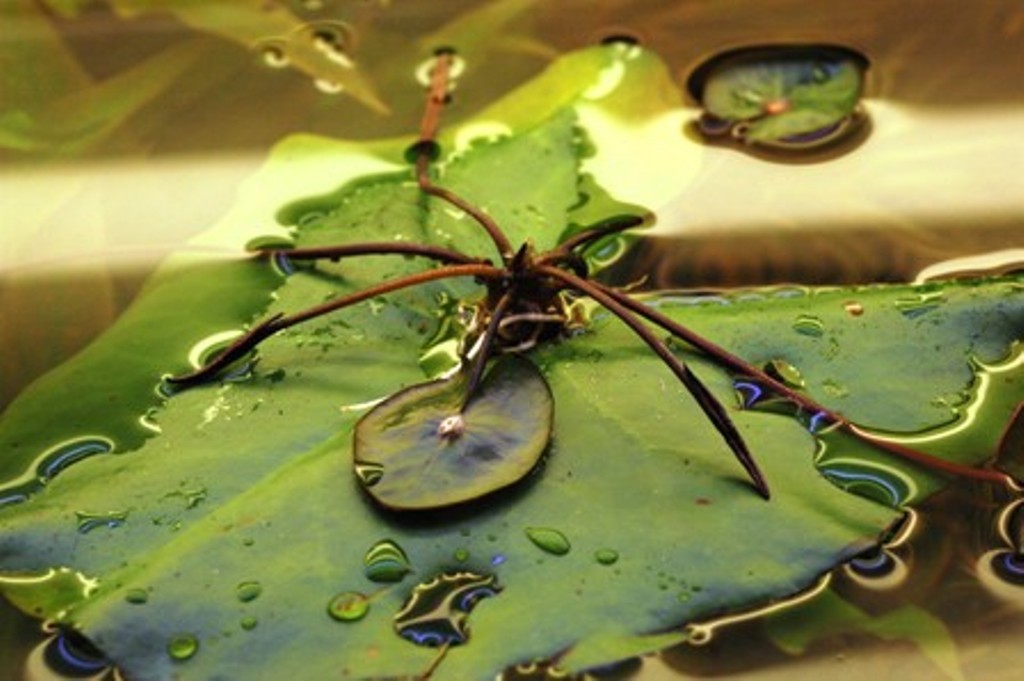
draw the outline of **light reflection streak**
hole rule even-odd
[[[715,630],[742,622],[757,619],[807,602],[821,594],[831,583],[831,573],[822,576],[817,583],[813,585],[806,590],[788,599],[745,612],[727,615],[700,623],[694,623],[686,625],[687,641],[690,645],[699,646],[704,645],[712,640]]]
[[[212,349],[220,345],[228,343],[243,335],[242,331],[235,329],[220,332],[210,335],[196,343],[190,350],[188,354],[188,362],[193,368],[198,369],[205,365],[205,361],[206,357]]]
[[[957,409],[957,419],[946,427],[939,427],[922,434],[896,434],[870,430],[851,423],[849,428],[865,438],[891,442],[906,445],[912,445],[942,440],[967,430],[978,418],[995,377],[1007,373],[1024,366],[1024,354],[1020,342],[1013,342],[1009,358],[1000,363],[986,364],[976,358],[971,358],[971,364],[975,369],[976,382],[972,390],[972,399],[965,407]]]
[[[878,486],[887,493],[891,501],[889,505],[895,508],[900,508],[916,500],[919,495],[919,489],[913,479],[897,469],[875,462],[870,462],[854,458],[839,458],[820,463],[820,470],[825,477],[837,480],[841,487],[845,482],[854,487],[858,483],[866,483]],[[905,494],[901,491],[892,479],[898,480],[905,487]],[[857,470],[836,470],[836,466],[845,465]],[[877,469],[878,473],[872,474],[871,468]]]
[[[1007,546],[1013,547],[1017,547],[1017,541],[1011,537],[1009,529],[1012,516],[1024,503],[1024,499],[1017,499],[1004,507],[1000,513],[996,522],[997,532]]]

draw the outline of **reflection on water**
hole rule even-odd
[[[988,568],[993,552],[1007,555],[1008,548],[1000,531],[1006,511],[1020,503],[980,486],[960,485],[928,499],[901,531],[880,550],[867,554],[834,571],[825,597],[815,599],[767,618],[745,622],[723,631],[701,647],[683,646],[664,654],[658,664],[690,676],[757,673],[756,679],[809,678],[859,679],[874,672],[885,678],[898,666],[901,678],[1005,678],[1006,669],[1020,663],[1016,642],[1024,631],[1024,587]]]
[[[687,86],[692,96],[705,109],[695,124],[706,139],[731,138],[747,145],[758,145],[783,152],[803,152],[837,144],[851,136],[865,116],[860,104],[867,61],[863,56],[847,49],[830,46],[764,46],[731,51],[714,57],[700,66],[688,79]]]
[[[874,122],[870,138],[839,159],[781,163],[695,143],[675,195],[657,207],[659,235],[643,243],[607,276],[622,281],[645,271],[645,286],[710,287],[770,283],[833,284],[908,280],[940,261],[1004,250],[1020,263],[1020,221],[1024,211],[1024,81],[1016,72],[1024,57],[1024,12],[1018,0],[983,0],[967,9],[957,0],[882,0],[818,5],[809,13],[807,0],[626,0],[500,3],[440,1],[408,3],[327,0],[299,3],[266,3],[265,16],[231,15],[239,24],[214,26],[196,12],[142,13],[128,25],[105,3],[92,3],[79,15],[18,13],[25,4],[9,3],[0,11],[0,53],[11,62],[34,65],[39,80],[7,88],[0,122],[30,121],[0,140],[0,180],[6,187],[0,248],[0,318],[20,322],[0,324],[0,408],[37,375],[74,353],[110,323],[134,296],[156,257],[117,262],[110,253],[152,253],[177,248],[230,208],[239,184],[261,161],[270,145],[292,131],[367,139],[415,132],[420,110],[415,70],[438,44],[457,44],[467,61],[451,114],[463,118],[542,69],[555,55],[614,34],[636,36],[666,59],[679,86],[709,57],[741,46],[785,43],[846,45],[871,59],[863,100]],[[908,530],[879,551],[836,571],[823,596],[777,616],[735,623],[718,630],[701,647],[683,646],[648,665],[645,674],[721,675],[757,673],[758,678],[860,678],[874,669],[887,675],[895,658],[904,677],[960,670],[968,678],[997,678],[1020,662],[1017,643],[1024,629],[1019,506],[989,489],[965,483],[925,502]],[[0,659],[39,659],[62,651],[86,674],[98,661],[60,632],[27,654],[35,625],[7,608],[0,617]],[[330,22],[343,17],[345,29],[294,34],[295,21]],[[85,260],[91,268],[42,271],[24,264]],[[95,120],[68,119],[99,99],[108,104]],[[800,620],[820,625],[819,639],[800,629]],[[457,21],[475,11],[489,14],[475,25]],[[259,54],[258,38],[286,39]],[[169,644],[181,655],[192,654],[186,638]],[[317,80],[341,93],[329,97],[311,86]],[[159,78],[140,79],[140,64],[155,68]]]

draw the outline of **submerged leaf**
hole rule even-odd
[[[461,413],[467,383],[465,375],[406,388],[373,409],[356,426],[353,444],[354,464],[359,478],[369,495],[386,507],[404,510],[439,508],[472,500],[513,484],[527,475],[539,461],[550,438],[554,406],[550,390],[542,376],[529,360],[506,358],[496,364]],[[369,479],[365,471],[373,471]]]
[[[886,641],[905,641],[917,647],[947,678],[955,680],[963,679],[956,643],[947,627],[939,617],[915,605],[907,605],[880,615],[872,615],[847,601],[833,590],[826,590],[816,598],[795,609],[772,614],[765,621],[766,632],[779,648],[794,655],[804,652],[810,645],[831,637],[854,634],[867,634]]]

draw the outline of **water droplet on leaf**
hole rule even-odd
[[[239,601],[244,602],[249,602],[254,600],[260,596],[262,592],[262,585],[256,581],[245,581],[240,583],[236,587],[236,596]]]
[[[366,577],[372,581],[387,583],[401,581],[412,569],[407,556],[399,545],[392,540],[386,539],[376,543],[369,549],[364,557],[364,572]]]
[[[819,317],[811,315],[801,314],[795,320],[792,325],[793,330],[802,335],[813,337],[821,337],[824,332],[824,323]]]
[[[142,588],[133,588],[126,591],[125,596],[125,601],[134,604],[144,604],[148,601],[149,595],[147,590]]]
[[[848,301],[843,304],[844,309],[849,315],[854,316],[860,316],[864,313],[864,308],[862,304],[856,301]]]
[[[122,511],[114,511],[103,513],[93,513],[81,511],[75,511],[78,532],[84,534],[100,527],[115,528],[123,525],[128,516],[128,512]]]
[[[358,463],[354,467],[355,473],[360,483],[365,487],[371,487],[377,483],[383,475],[384,467],[378,464]]]
[[[352,591],[339,593],[330,600],[327,609],[328,613],[334,620],[345,622],[353,622],[361,619],[369,612],[370,604],[367,596],[361,593]]]
[[[805,382],[801,372],[793,365],[781,359],[773,359],[764,366],[765,373],[778,380],[789,387],[799,389],[805,387]]]
[[[178,634],[171,638],[167,645],[167,651],[171,658],[178,661],[183,661],[189,659],[195,655],[199,647],[199,641],[194,635],[187,633]]]
[[[945,302],[944,296],[940,291],[934,292],[924,292],[897,298],[893,303],[903,316],[909,319],[914,319],[923,315],[936,309]]]
[[[551,528],[539,527],[527,527],[525,532],[530,541],[543,550],[554,555],[566,555],[571,549],[571,545],[567,537],[559,531]]]

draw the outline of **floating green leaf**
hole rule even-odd
[[[498,363],[485,378],[479,391],[462,410],[468,377],[461,373],[454,378],[414,386],[401,391],[373,409],[356,426],[353,442],[355,470],[373,470],[372,480],[361,478],[368,494],[387,508],[408,510],[438,508],[475,499],[515,483],[527,475],[543,455],[550,436],[553,414],[552,396],[542,376],[529,361],[509,358]]]

